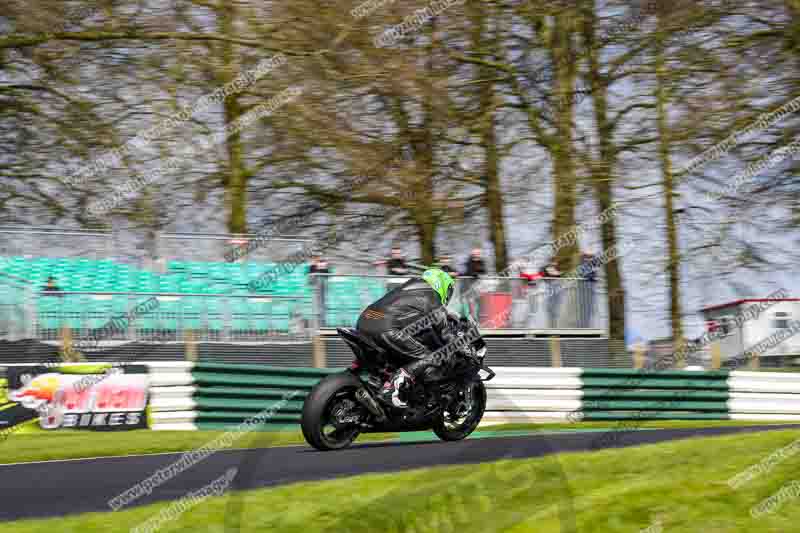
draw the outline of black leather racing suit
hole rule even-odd
[[[454,341],[457,333],[452,324],[458,322],[458,317],[448,311],[442,304],[439,296],[428,283],[420,278],[414,278],[389,292],[364,310],[357,321],[356,328],[390,353],[397,364],[402,365],[414,379],[421,377],[425,380],[438,370],[446,373],[452,364],[454,356],[431,357],[432,352]]]

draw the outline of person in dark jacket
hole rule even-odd
[[[458,317],[445,309],[454,291],[454,279],[440,269],[428,269],[419,277],[414,277],[388,293],[365,309],[360,316],[355,328],[371,339],[379,346],[387,350],[398,363],[404,365],[385,383],[381,399],[386,403],[398,408],[407,408],[407,402],[400,397],[406,386],[418,379],[425,379],[438,370],[446,371],[452,363],[453,356],[442,352],[434,357],[434,352],[453,341],[457,335],[453,325],[458,322]]]
[[[387,263],[387,271],[390,276],[404,276],[408,274],[408,269],[404,258],[402,252],[399,248],[392,248],[391,253],[391,257]]]
[[[314,274],[330,274],[330,269],[327,261],[325,261],[320,253],[315,253],[309,267],[308,274],[310,278],[311,284],[314,288],[317,299],[318,319],[319,327],[325,327],[325,318],[326,314],[325,299],[327,284],[327,276],[317,276]]]
[[[594,309],[595,291],[595,284],[597,280],[597,270],[599,266],[594,255],[590,252],[583,252],[581,262],[578,268],[579,285],[578,290],[578,298],[579,306],[578,315],[579,317],[578,328],[590,328]]]
[[[466,263],[463,275],[466,279],[463,286],[464,294],[468,294],[467,299],[468,313],[473,319],[478,320],[480,311],[479,306],[479,300],[480,296],[474,289],[478,288],[475,285],[480,277],[486,274],[486,269],[485,264],[481,256],[481,249],[476,247],[472,251],[470,256]]]
[[[60,292],[61,290],[56,284],[55,278],[51,276],[47,278],[47,284],[46,286],[42,288],[42,292]]]
[[[557,328],[558,322],[562,287],[560,277],[562,275],[555,260],[551,260],[541,272],[544,283],[546,288],[545,292],[546,304],[548,310],[549,324],[549,328]]]
[[[486,274],[487,271],[483,260],[481,256],[481,248],[474,248],[466,264],[464,274],[465,276],[477,278]]]
[[[405,278],[410,274],[401,248],[395,247],[391,248],[391,256],[388,260],[382,260],[375,263],[378,265],[385,264],[387,269],[387,275],[391,277],[386,279],[386,288],[387,292],[393,290],[401,285],[407,280],[403,279],[392,279],[391,276],[395,276]]]
[[[451,257],[448,255],[443,255],[439,261],[439,268],[454,278],[458,276],[458,272],[451,266]]]

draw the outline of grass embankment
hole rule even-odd
[[[687,440],[638,447],[469,466],[446,467],[285,486],[277,488],[234,493],[206,500],[160,528],[164,532],[224,531],[240,523],[242,532],[264,531],[298,533],[363,531],[488,533],[502,531],[548,533],[629,533],[653,526],[649,531],[729,533],[796,531],[800,516],[800,500],[786,501],[771,514],[752,519],[750,509],[780,490],[783,485],[800,477],[800,454],[792,455],[735,492],[726,481],[799,437],[798,430],[760,433]],[[3,523],[5,533],[126,531],[147,521],[172,504],[168,502],[112,513],[95,513],[59,519]]]

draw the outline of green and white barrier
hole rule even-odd
[[[488,401],[484,423],[598,420],[733,420],[800,421],[800,374],[734,371],[661,371],[657,372],[620,369],[497,367],[497,377],[487,383]],[[286,368],[254,365],[180,362],[146,362],[149,372],[149,394],[150,428],[158,430],[209,430],[226,429],[258,416],[263,429],[275,429],[298,425],[305,396],[320,379],[341,369]]]
[[[484,423],[598,420],[661,420],[665,419],[704,420],[724,420],[731,419],[800,421],[800,374],[714,371],[665,371],[657,372],[611,369],[495,367],[497,375],[488,385],[488,403]],[[154,429],[220,429],[237,423],[284,399],[269,425],[279,427],[298,423],[303,399],[312,386],[325,375],[339,370],[292,369],[254,365],[203,364],[181,363],[194,380],[191,387],[179,386],[177,393],[166,387],[153,391]],[[294,394],[290,400],[285,400],[288,393]]]
[[[323,369],[273,367],[262,365],[199,363],[183,363],[151,364],[151,372],[163,376],[152,381],[159,384],[151,388],[151,428],[161,430],[199,429],[204,430],[226,429],[250,419],[259,418],[264,429],[279,429],[299,424],[304,398],[315,384],[325,376],[339,370],[333,369]],[[263,416],[264,411],[270,411],[268,416]]]
[[[568,421],[589,420],[750,420],[800,421],[800,374],[730,371],[646,371],[623,369],[572,369],[507,368],[497,369],[498,377],[489,383],[489,400],[484,421],[490,423],[554,420]]]

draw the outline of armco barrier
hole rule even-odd
[[[658,420],[673,419],[696,420],[755,420],[800,421],[800,374],[792,373],[705,371],[662,371],[656,372],[616,369],[496,367],[497,376],[487,384],[488,400],[484,423],[596,420]],[[271,409],[270,417],[262,417],[263,427],[275,429],[298,425],[304,398],[315,384],[325,376],[341,370],[277,367],[260,365],[174,362],[149,362],[150,382],[150,420],[152,429],[165,430],[217,429],[229,428]]]

